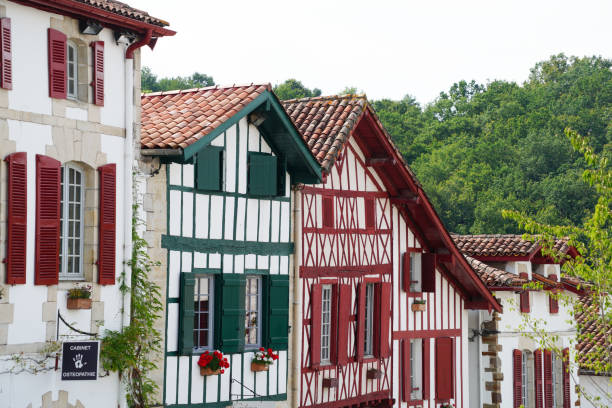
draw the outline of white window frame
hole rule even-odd
[[[66,164],[62,166],[61,193],[61,212],[60,249],[59,280],[84,280],[83,261],[84,222],[84,207],[85,171],[80,167],[73,164]],[[71,186],[69,182],[69,175],[71,170],[80,174],[80,185],[72,184],[72,186],[80,186],[80,192],[79,200],[80,210],[80,218],[78,219],[80,226],[78,233],[79,245],[79,256],[72,255],[72,257],[78,259],[78,263],[79,273],[68,273],[68,257],[67,252],[69,239],[73,239],[76,237],[68,235],[69,219],[68,220],[70,205],[69,200],[69,191]]]
[[[411,284],[410,282],[410,292],[414,293],[418,293],[422,292],[421,253],[417,252],[410,252],[409,259],[410,257]]]
[[[530,352],[523,349],[522,355],[521,368],[522,366],[521,389],[521,401],[523,406],[527,408],[529,407],[529,389],[530,383],[529,372],[529,368]]]
[[[196,283],[194,289],[194,303],[198,302],[200,297],[204,296],[208,296],[208,333],[207,340],[208,346],[204,347],[199,347],[199,341],[194,341],[194,351],[197,352],[208,351],[213,350],[214,319],[214,288],[215,280],[213,275],[199,274],[201,275],[196,275]],[[197,332],[202,331],[196,323],[200,321],[198,317],[199,313],[199,308],[196,310],[194,306],[194,336]],[[208,293],[206,294],[200,293],[200,280],[207,279],[208,281]],[[199,338],[199,332],[198,334],[198,340]]]
[[[364,320],[365,318],[364,339],[364,357],[373,357],[373,323],[374,311],[375,283],[366,283],[365,292],[365,313]]]
[[[326,284],[322,285],[321,294],[321,339],[320,346],[321,354],[320,359],[322,364],[330,364],[331,340],[331,328],[332,306],[332,284]]]
[[[67,98],[76,100],[78,97],[78,47],[73,41],[67,41],[66,60],[66,69],[67,81],[66,86],[67,94]],[[71,48],[74,56],[72,62],[70,59],[70,54]],[[71,80],[73,83],[73,93],[70,92],[70,86]],[[73,70],[73,74],[74,75],[70,76],[70,70],[71,66]]]
[[[411,339],[410,342],[410,398],[411,401],[422,400],[423,384],[423,339]]]
[[[559,366],[560,360],[555,353],[551,350],[551,370],[552,392],[553,403],[552,406],[554,408],[558,408],[557,390],[557,384],[558,378],[557,378],[560,367]],[[562,401],[561,404],[562,407]]]
[[[262,341],[261,339],[262,335],[262,296],[263,280],[261,275],[246,275],[245,302],[245,349],[253,348],[257,348],[261,347]],[[248,331],[252,326],[249,325],[249,313],[255,313],[256,319],[255,329],[256,331],[256,343],[247,343]],[[256,310],[251,310],[249,301],[251,297],[256,297]],[[252,281],[256,282],[257,286],[255,294],[250,294],[249,291]]]

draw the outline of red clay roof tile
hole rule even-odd
[[[540,248],[537,243],[523,240],[521,235],[511,234],[493,234],[471,235],[463,235],[451,234],[452,237],[460,251],[466,255],[471,256],[528,256]],[[554,249],[566,254],[569,248],[566,239],[558,239],[555,244]]]

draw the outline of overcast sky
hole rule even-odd
[[[235,0],[122,0],[168,22],[177,36],[160,39],[153,53],[147,48],[143,53],[143,64],[151,67],[158,76],[189,75],[196,71],[210,75],[220,85],[269,82],[273,85],[294,77],[310,88],[318,87],[326,94],[334,94],[351,85],[367,93],[370,99],[390,98],[399,99],[408,93],[424,104],[432,101],[439,93],[461,79],[474,80],[483,83],[496,79],[524,81],[535,63],[561,51],[568,55],[600,55],[612,59],[612,1],[608,0],[482,0],[363,1],[325,0],[294,1],[290,0]]]

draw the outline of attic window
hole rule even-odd
[[[222,147],[212,146],[208,146],[197,154],[196,163],[196,187],[198,190],[211,191],[221,191],[223,183],[223,165],[224,151]]]
[[[276,196],[278,191],[277,169],[278,165],[277,157],[270,154],[255,152],[249,152],[248,175],[248,192],[250,195],[261,196]]]

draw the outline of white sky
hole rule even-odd
[[[461,79],[483,82],[496,79],[524,81],[535,63],[561,51],[567,55],[612,57],[612,0],[482,0],[423,0],[419,1],[305,0],[299,2],[291,0],[122,0],[169,22],[177,36],[159,39],[154,53],[147,48],[143,53],[143,64],[151,67],[158,76],[189,75],[196,71],[211,75],[218,84],[280,83],[289,78],[296,78],[310,88],[318,87],[326,94],[334,94],[351,85],[365,91],[370,99],[391,98],[397,100],[410,93],[421,103],[431,102],[439,93]]]

